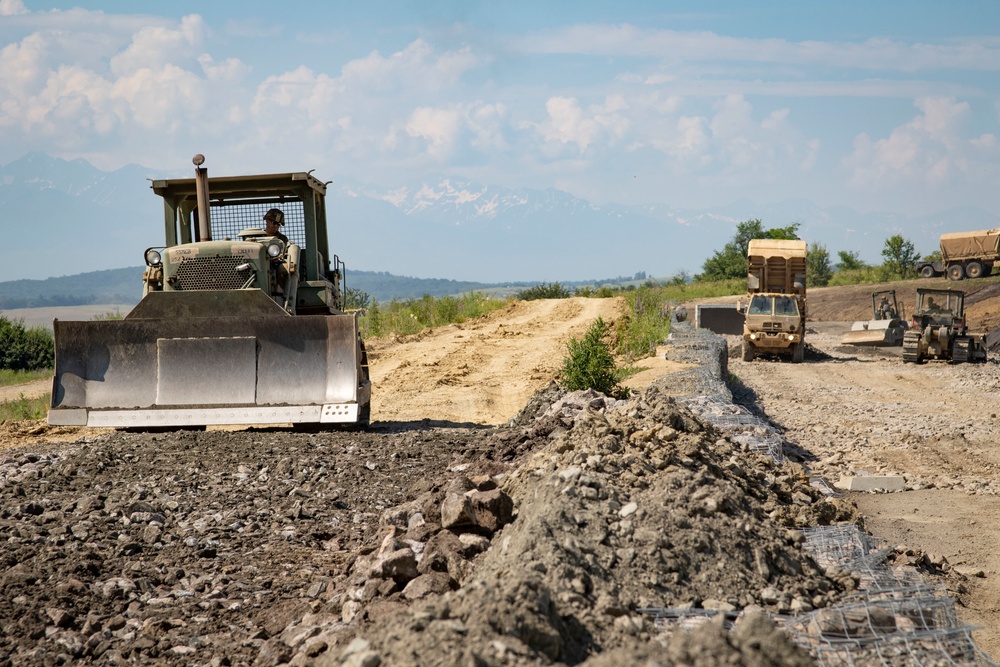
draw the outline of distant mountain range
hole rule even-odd
[[[133,305],[141,299],[143,267],[128,267],[38,280],[28,279],[0,282],[0,311],[27,308],[108,304]],[[484,283],[443,279],[425,279],[394,275],[387,272],[347,271],[345,283],[346,288],[360,291],[383,303],[396,299],[403,300],[429,295],[436,297],[461,294],[474,291],[487,291],[496,295],[513,294],[536,283]],[[620,276],[592,281],[583,281],[587,284],[614,284],[632,281],[635,277]],[[564,283],[568,286],[575,286],[581,283]]]
[[[509,189],[450,177],[429,178],[385,189],[330,175],[318,175],[332,180],[327,198],[331,250],[347,263],[350,276],[360,270],[476,284],[591,281],[595,276],[632,275],[641,271],[657,276],[699,272],[705,259],[730,240],[738,222],[759,217],[767,228],[800,223],[800,236],[812,243],[824,243],[835,260],[837,250],[857,251],[863,260],[878,263],[885,238],[899,232],[912,241],[922,255],[935,249],[940,232],[999,227],[999,217],[972,207],[933,213],[915,219],[892,213],[861,213],[845,207],[821,207],[804,199],[767,204],[739,201],[706,210],[684,210],[662,205],[598,205],[556,190]],[[0,281],[68,276],[139,265],[145,248],[162,243],[162,204],[149,189],[148,179],[193,175],[186,172],[165,172],[130,164],[114,172],[102,172],[83,160],[65,161],[36,151],[0,168],[0,218],[13,242],[0,245]]]

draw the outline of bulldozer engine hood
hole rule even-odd
[[[208,241],[181,245],[165,249],[163,253],[163,289],[170,291],[211,290],[234,290],[267,284],[265,280],[268,263],[267,247],[261,243],[241,241]]]

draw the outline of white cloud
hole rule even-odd
[[[585,153],[599,141],[609,144],[613,144],[623,139],[628,131],[630,123],[627,116],[629,106],[625,98],[619,95],[612,95],[605,98],[604,103],[591,105],[583,109],[576,98],[560,96],[550,97],[545,104],[547,118],[539,123],[531,123],[539,136],[549,145],[547,151],[551,155],[557,154],[561,148],[573,144],[580,153]]]
[[[202,18],[196,15],[182,17],[180,25],[171,27],[157,26],[143,28],[136,33],[128,47],[110,59],[110,68],[112,75],[123,76],[128,75],[140,69],[162,70],[179,62],[197,60],[203,39],[204,25]]]
[[[720,62],[788,64],[797,66],[812,64],[867,70],[917,71],[923,69],[967,69],[985,71],[1000,71],[1000,39],[954,40],[937,43],[908,43],[879,38],[855,42],[792,41],[776,38],[735,38],[704,31],[681,32],[655,28],[642,28],[628,24],[612,25],[582,24],[531,33],[512,40],[511,47],[524,53],[579,54],[661,58],[671,62]]]
[[[961,127],[969,112],[969,104],[950,98],[922,98],[913,103],[922,113],[905,124],[893,129],[887,137],[874,140],[866,133],[861,133],[855,139],[852,153],[845,163],[851,171],[851,185],[864,189],[908,185],[914,187],[922,187],[938,185],[960,176],[975,176],[970,171],[970,149],[974,146],[973,142],[963,140],[960,135]]]
[[[347,87],[355,87],[372,92],[380,92],[392,89],[413,89],[437,90],[454,84],[461,76],[479,63],[479,59],[468,47],[438,54],[427,41],[417,39],[405,48],[386,57],[376,51],[363,58],[348,62],[342,69],[340,80]]]
[[[0,0],[0,16],[13,16],[24,15],[29,13],[22,0]]]
[[[435,159],[443,159],[449,157],[453,151],[458,133],[461,128],[461,115],[455,110],[420,108],[414,110],[405,126],[405,131],[412,137],[418,137],[426,140],[428,153]]]

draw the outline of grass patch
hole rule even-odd
[[[8,386],[20,384],[51,377],[53,373],[53,369],[42,369],[29,371],[19,370],[0,369],[0,386]]]
[[[457,297],[449,296],[436,298],[426,295],[418,299],[393,300],[383,305],[374,300],[360,322],[362,336],[410,335],[418,333],[426,328],[462,322],[482,316],[506,306],[512,300],[494,298],[479,292],[470,292]]]
[[[42,419],[46,418],[50,400],[49,394],[36,398],[25,398],[22,393],[20,398],[16,400],[4,403],[0,403],[0,422],[7,421],[18,421]]]
[[[656,346],[666,340],[670,330],[670,313],[673,301],[667,295],[665,288],[655,287],[649,288],[643,287],[633,291],[625,292],[621,294],[629,305],[629,313],[616,321],[614,338],[616,353],[629,361],[650,356],[655,353]]]

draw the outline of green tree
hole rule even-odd
[[[816,243],[809,248],[807,256],[807,282],[809,286],[824,286],[828,284],[832,276],[833,271],[830,262],[829,252],[824,244]]]
[[[607,339],[611,328],[602,318],[598,318],[586,332],[582,340],[574,338],[567,343],[567,355],[564,359],[560,377],[563,386],[571,391],[590,389],[618,398],[624,398],[629,392],[619,384],[623,374],[617,367]]]
[[[797,232],[799,227],[797,223],[784,227],[769,229],[765,229],[761,220],[753,219],[738,224],[736,232],[733,238],[722,250],[715,253],[704,262],[702,274],[696,276],[696,280],[721,280],[746,277],[747,271],[747,251],[750,239],[778,239],[791,240],[798,239]]]
[[[863,269],[867,267],[866,263],[860,259],[858,251],[838,251],[839,262],[837,264],[837,271],[846,271]]]
[[[524,300],[553,299],[567,298],[571,296],[570,290],[566,287],[557,282],[550,284],[542,283],[519,291],[517,295],[519,299]]]
[[[345,309],[367,309],[371,303],[371,295],[368,293],[357,288],[347,287],[344,294]]]
[[[886,239],[884,247],[881,254],[884,260],[883,267],[891,276],[899,278],[913,277],[914,273],[914,263],[919,257],[912,242],[906,239],[899,233]]]
[[[48,368],[52,368],[54,364],[54,343],[52,335],[45,329],[40,327],[26,328],[22,321],[12,321],[0,315],[0,368],[12,370],[36,370]]]

